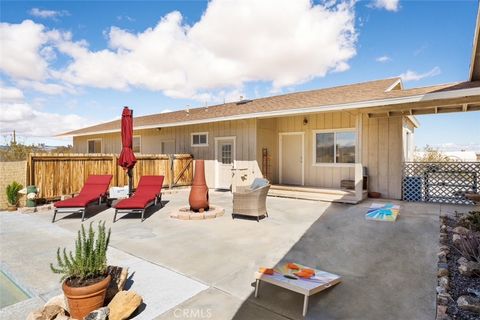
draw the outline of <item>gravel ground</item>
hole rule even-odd
[[[450,252],[447,257],[449,276],[450,288],[448,293],[452,296],[453,300],[449,301],[447,312],[453,319],[472,320],[476,320],[480,319],[479,315],[475,313],[462,310],[458,308],[456,302],[459,297],[463,295],[471,295],[475,291],[480,292],[480,277],[467,277],[459,274],[457,261],[461,256],[460,254],[453,245],[452,239],[453,233],[449,230],[448,235],[448,244],[451,248]],[[457,220],[449,217],[445,221],[450,230],[458,226],[457,224]]]

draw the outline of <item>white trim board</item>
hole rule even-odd
[[[305,132],[303,131],[299,132],[279,132],[279,149],[278,147],[279,153],[278,159],[279,163],[279,183],[282,184],[282,137],[286,135],[301,135],[302,139],[302,181],[301,185],[304,186],[305,184]]]
[[[224,121],[241,120],[255,118],[266,118],[271,117],[322,112],[346,110],[364,108],[377,107],[407,103],[422,102],[436,100],[458,98],[462,98],[480,95],[480,87],[478,88],[471,88],[438,92],[434,92],[425,94],[402,97],[364,101],[340,104],[315,106],[315,107],[282,110],[269,111],[252,113],[212,118],[175,122],[163,124],[157,124],[134,127],[134,130],[140,130],[162,128],[182,126],[186,125],[210,123]],[[75,136],[88,136],[88,135],[120,132],[120,129],[103,130],[79,134],[61,134],[56,136],[62,137]]]
[[[192,132],[190,135],[191,148],[192,147],[208,147],[209,145],[209,133],[207,132]],[[206,143],[202,144],[193,144],[193,136],[195,135],[206,135]]]
[[[354,167],[356,162],[357,164],[359,159],[358,155],[360,151],[358,146],[359,144],[358,136],[359,136],[357,128],[340,128],[338,129],[326,129],[312,130],[312,166],[325,167]],[[316,133],[339,133],[343,132],[351,132],[355,133],[355,163],[339,163],[335,162],[331,163],[316,163]],[[334,134],[334,154],[333,159],[336,160],[336,134]]]
[[[86,150],[87,148],[86,153],[89,154],[96,154],[96,152],[89,152],[89,142],[92,141],[100,141],[100,153],[103,153],[103,149],[104,147],[103,142],[103,138],[90,138],[92,139],[87,139]]]

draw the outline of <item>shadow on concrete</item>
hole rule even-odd
[[[85,221],[104,211],[109,209],[109,207],[105,204],[101,204],[103,205],[94,205],[88,206],[85,212]],[[56,219],[55,217],[55,222],[65,219],[77,219],[81,220],[82,214],[79,212],[71,213],[67,213],[57,212]]]
[[[342,276],[340,283],[321,292],[310,296],[307,317],[302,317],[303,295],[266,283],[260,283],[259,297],[255,298],[253,293],[254,283],[252,283],[252,292],[243,302],[233,317],[237,320],[252,319],[424,319],[435,318],[436,257],[438,242],[438,214],[401,214],[395,223],[367,221],[364,217],[369,205],[343,205],[331,204],[322,216],[318,218],[276,265],[288,262],[295,262]]]
[[[154,205],[151,206],[146,209],[144,216],[145,220],[146,220],[152,216],[152,215],[166,207],[164,206],[170,202],[167,200],[161,201],[161,206],[159,205],[154,206]],[[117,219],[116,221],[123,219],[141,219],[141,215],[140,213],[136,213],[130,212],[132,213],[121,214],[123,213],[118,213],[117,215]]]

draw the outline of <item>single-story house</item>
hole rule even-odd
[[[229,188],[232,183],[232,171],[250,181],[255,177],[264,176],[273,183],[272,194],[292,191],[292,195],[304,194],[322,194],[318,199],[357,202],[366,195],[361,186],[364,173],[368,176],[368,190],[379,192],[386,198],[400,199],[402,194],[402,162],[412,160],[415,130],[419,125],[414,115],[453,112],[480,111],[480,52],[478,40],[479,26],[477,21],[470,71],[470,81],[409,89],[405,89],[400,78],[393,78],[309,91],[292,93],[263,98],[239,101],[172,112],[134,117],[134,151],[143,154],[162,154],[185,153],[192,154],[194,158],[206,160],[206,176],[208,185],[213,188]],[[120,124],[117,120],[65,133],[64,136],[72,136],[74,151],[80,153],[119,153],[121,149]],[[356,192],[340,190],[342,180],[354,180]]]
[[[142,154],[189,153],[196,159],[205,159],[207,184],[215,188],[229,188],[232,182],[232,168],[242,169],[248,180],[258,176],[265,176],[274,184],[326,189],[339,189],[341,180],[356,180],[354,176],[363,176],[362,167],[367,169],[369,191],[378,191],[385,197],[399,199],[401,195],[402,163],[411,159],[413,155],[413,136],[418,123],[414,116],[418,114],[480,110],[480,82],[467,82],[410,89],[404,89],[400,78],[392,78],[324,89],[293,93],[271,97],[227,103],[218,105],[138,117],[134,117],[134,151]],[[121,149],[120,124],[118,120],[65,133],[73,137],[74,151],[80,153],[119,153]]]

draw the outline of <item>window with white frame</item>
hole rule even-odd
[[[132,147],[133,152],[136,153],[141,153],[141,136],[133,136]]]
[[[100,139],[91,139],[87,141],[88,146],[87,147],[87,153],[101,153],[102,151],[102,140]]]
[[[314,132],[314,164],[325,164],[348,163],[355,163],[356,153],[356,134],[354,130],[344,130],[340,131],[320,131]]]
[[[192,133],[191,136],[191,146],[208,146],[208,133],[204,132],[202,133]]]

